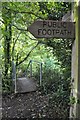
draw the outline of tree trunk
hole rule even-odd
[[[4,60],[5,74],[4,72],[5,77],[7,77],[10,69],[11,67],[11,54],[10,56],[11,52],[11,39],[12,35],[11,24],[11,11],[7,9],[8,5],[9,4],[5,2],[5,3],[2,4],[2,15],[4,22],[4,29],[3,33],[4,37]]]

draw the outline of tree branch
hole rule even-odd
[[[27,31],[27,29],[20,28],[17,26],[13,24],[13,26],[17,28],[18,30],[23,31]]]
[[[38,14],[33,13],[35,12],[29,11],[21,11],[10,9],[6,7],[6,9],[12,11],[12,12],[18,14],[16,13],[27,14],[31,14],[41,19],[45,19],[39,16],[38,15]]]
[[[22,63],[29,57],[31,53],[39,44],[39,42],[33,47],[32,48],[25,58],[19,62],[16,66],[20,65]]]
[[[5,22],[0,18],[0,20],[3,24]]]
[[[14,57],[13,55],[14,51],[15,45],[21,33],[22,32],[20,32],[15,40],[13,44],[12,53],[12,60]]]
[[[3,35],[0,39],[0,40],[5,37]]]
[[[45,42],[40,39],[32,38],[26,33],[24,33],[25,35],[29,37],[29,39],[36,41],[37,41],[42,44],[47,44],[47,42]]]

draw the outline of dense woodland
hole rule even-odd
[[[30,33],[27,28],[36,20],[38,19],[47,20],[52,20],[61,21],[63,16],[69,11],[71,11],[71,3],[67,2],[39,2],[3,2],[2,5],[2,9],[0,13],[0,23],[2,34],[1,32],[0,41],[0,54],[1,58],[0,62],[0,66],[2,69],[2,82],[3,92],[13,92],[12,89],[12,61],[14,61],[16,65],[17,73],[18,75],[22,75],[26,69],[30,60],[36,60],[40,62],[43,62],[42,75],[42,86],[39,88],[43,94],[53,96],[50,99],[51,104],[55,104],[56,106],[60,105],[61,108],[62,106],[62,111],[59,111],[61,115],[61,112],[65,113],[65,115],[68,114],[69,110],[70,102],[70,98],[71,78],[71,56],[72,42],[74,42],[70,39],[64,39],[48,38],[50,39],[42,38],[36,38],[31,34]],[[33,64],[33,74],[34,76],[38,81],[39,77],[39,68],[40,67],[35,64]],[[63,109],[66,108],[66,110]]]

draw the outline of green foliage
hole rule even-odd
[[[12,83],[12,79],[6,78],[8,79],[3,78],[5,79],[2,79],[2,91],[6,93],[9,92],[7,93],[13,92]]]
[[[76,98],[74,97],[70,97],[70,104],[75,104],[76,102]]]
[[[2,64],[4,72],[5,74],[5,61],[7,53],[10,57],[10,65],[6,67],[9,67],[9,71],[8,74],[12,73],[11,72],[11,68],[10,70],[12,60],[14,60],[17,65],[17,71],[19,75],[23,74],[25,70],[30,59],[38,60],[39,61],[44,62],[43,71],[43,79],[42,84],[43,82],[42,88],[43,92],[47,94],[51,94],[52,98],[51,100],[50,98],[50,102],[54,102],[55,100],[55,104],[59,104],[62,106],[63,103],[65,107],[66,106],[68,105],[70,90],[70,78],[71,54],[71,48],[72,42],[71,40],[67,40],[57,39],[59,40],[53,39],[37,39],[32,36],[27,30],[27,27],[33,23],[35,19],[43,19],[60,20],[65,13],[70,10],[71,3],[67,3],[59,2],[61,3],[47,2],[38,2],[34,3],[26,2],[10,2],[8,3],[3,3],[2,8],[3,6],[3,12],[2,10],[3,17],[2,29],[2,33],[4,38],[2,39],[2,43],[4,47],[0,47],[0,54],[3,58]],[[3,90],[9,91],[10,90],[11,91],[12,87],[11,89],[12,84],[10,76],[8,76],[8,78],[3,77]],[[34,63],[33,65],[33,74],[37,77],[35,78],[39,79],[39,66],[36,66]],[[7,43],[6,36],[10,36],[10,40],[9,45],[10,45],[9,52],[7,51],[7,47],[5,51],[5,46]],[[6,25],[8,29],[10,24],[11,26],[11,32],[12,32],[11,36],[8,35],[9,31],[7,32],[5,32],[5,27]],[[39,45],[33,50],[32,48],[36,45],[39,40]],[[10,11],[10,16],[9,18],[9,13],[6,13],[6,16],[4,10],[9,11]],[[30,51],[32,51],[31,52],[27,58],[27,56]],[[65,98],[65,102],[64,100]]]
[[[33,23],[35,19],[46,19],[57,20],[61,20],[63,15],[68,12],[71,8],[71,3],[61,2],[14,2],[10,2],[6,3],[6,2],[2,4],[2,19],[0,15],[0,19],[1,25],[0,25],[2,32],[0,44],[2,44],[2,46],[0,46],[0,55],[3,59],[0,58],[0,67],[3,67],[3,81],[2,79],[3,85],[3,91],[12,91],[12,80],[10,75],[11,75],[12,68],[11,63],[14,60],[17,66],[17,76],[22,76],[26,69],[29,61],[31,59],[43,62],[42,75],[42,85],[40,88],[41,91],[47,95],[49,95],[49,102],[50,102],[52,106],[50,107],[54,107],[56,108],[56,112],[60,118],[63,116],[68,116],[69,106],[70,86],[71,66],[71,52],[72,42],[74,42],[70,39],[66,40],[66,39],[39,39],[34,38],[27,30],[27,27]],[[36,78],[39,84],[39,75],[40,69],[39,67],[35,62],[32,67],[33,67],[33,74]],[[5,79],[5,70],[7,66],[8,72],[7,71],[7,76]],[[76,99],[72,98],[70,103],[74,104],[75,100]],[[67,109],[64,111],[65,107]]]
[[[61,20],[62,16],[68,11],[71,9],[71,3],[61,2],[47,2],[49,3],[43,2],[45,3],[42,2],[38,4],[40,5],[40,9],[41,10],[43,14],[47,13],[47,18],[53,20]]]
[[[70,102],[70,78],[65,77],[67,73],[67,71],[65,71],[65,73],[63,68],[61,68],[61,63],[59,63],[56,59],[52,60],[52,58],[50,61],[49,57],[47,60],[46,58],[46,61],[43,67],[42,78],[42,86],[39,86],[39,88],[43,94],[45,94],[49,96],[49,103],[51,104],[51,108],[53,108],[54,107],[57,111],[56,110],[57,114],[57,117],[58,115],[60,119],[63,116],[64,119],[66,115],[68,117],[69,108]],[[37,77],[39,74],[39,68],[38,68],[36,73],[34,74],[38,81],[39,81],[39,77]]]
[[[77,97],[71,96],[70,97],[70,103],[71,105],[76,104],[74,103],[80,104],[80,99],[75,98]]]

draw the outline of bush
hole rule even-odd
[[[9,79],[5,78],[7,79],[3,78],[2,81],[2,91],[8,93],[13,92],[12,83],[12,79],[8,78]]]
[[[63,70],[60,70],[60,68],[52,68],[52,65],[51,67],[45,64],[43,68],[42,77],[42,86],[40,86],[40,89],[42,93],[50,96],[49,98],[49,102],[53,108],[54,107],[56,106],[60,109],[62,110],[58,112],[60,112],[60,115],[63,114],[69,115],[68,114],[69,110],[69,106],[70,90],[70,78],[65,77],[67,73],[67,71],[63,73]],[[38,79],[37,75],[38,77],[39,75],[39,67],[36,74],[35,72],[35,77],[37,77],[37,81]],[[65,108],[65,112],[64,109],[64,107]],[[63,112],[64,110],[64,113]]]

